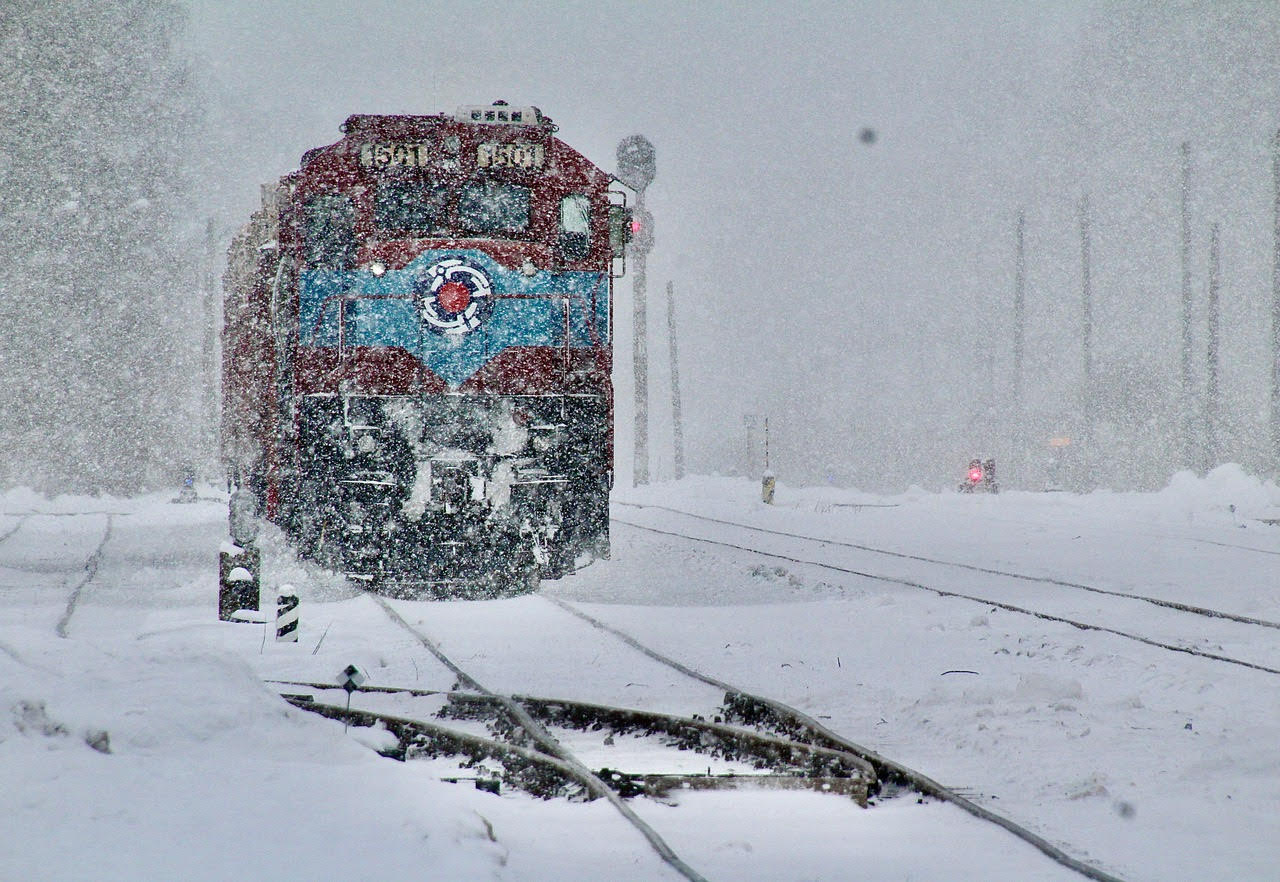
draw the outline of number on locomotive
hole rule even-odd
[[[476,165],[480,168],[504,168],[539,169],[543,167],[545,159],[544,145],[521,142],[506,143],[486,142],[477,146]]]
[[[430,154],[429,145],[420,143],[386,143],[370,144],[361,145],[360,160],[362,166],[377,169],[392,167],[422,167],[428,165]]]

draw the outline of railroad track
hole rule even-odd
[[[58,637],[68,637],[70,624],[86,587],[96,578],[103,552],[112,535],[116,512],[93,512],[86,513],[105,517],[106,521],[101,538],[88,555],[81,569],[67,574],[64,584],[69,585],[66,606],[54,627]],[[70,513],[21,512],[16,514],[17,522],[0,535],[0,544],[5,543],[31,524],[33,518],[56,517],[71,517]],[[27,572],[67,572],[60,566],[43,564],[13,562],[2,564],[7,568]]]
[[[108,513],[103,537],[85,563],[82,576],[71,590],[65,611],[54,629],[60,638],[67,638],[71,620],[76,610],[85,587],[91,583],[96,576],[103,552],[112,534],[113,522],[115,515]]]
[[[382,752],[397,759],[461,757],[463,772],[440,771],[444,779],[468,777],[484,789],[515,785],[539,795],[607,799],[648,841],[660,857],[689,880],[702,879],[627,803],[628,798],[642,794],[661,799],[681,790],[751,786],[813,789],[868,803],[906,793],[943,800],[1024,840],[1064,867],[1100,882],[1115,882],[1115,877],[1072,857],[1043,838],[909,768],[845,738],[791,706],[744,691],[657,652],[635,638],[555,597],[535,595],[614,644],[608,652],[635,652],[644,658],[622,666],[627,670],[658,669],[683,679],[684,687],[663,691],[679,693],[680,713],[624,707],[565,697],[548,698],[494,691],[481,684],[481,675],[464,668],[420,625],[409,620],[421,606],[367,594],[389,620],[429,652],[455,683],[442,691],[366,685],[359,689],[361,708],[352,711],[338,703],[342,694],[335,685],[304,681],[283,682],[287,699],[299,707],[351,725],[377,727],[386,733]],[[603,766],[602,757],[630,757],[635,767]],[[581,688],[581,684],[564,684],[566,693]]]
[[[1273,640],[1257,641],[1257,634],[1280,629],[1280,622],[1146,595],[1103,588],[1083,583],[952,561],[868,545],[777,530],[697,514],[669,507],[614,503],[629,508],[659,510],[685,519],[686,532],[615,518],[614,522],[647,532],[747,552],[795,564],[810,565],[845,574],[908,587],[1087,630],[1107,633],[1160,649],[1280,676],[1280,661]],[[909,576],[876,572],[867,567],[866,555],[892,559],[911,566]],[[939,586],[959,583],[956,572],[981,575],[971,591]],[[834,559],[834,555],[856,553],[850,558]],[[706,526],[723,532],[709,536]],[[734,531],[732,537],[724,535],[723,528]],[[1027,586],[1035,586],[1038,593],[1027,592]]]
[[[1280,550],[1254,546],[1191,535],[1180,532],[1157,531],[1131,526],[1118,527],[1110,521],[1101,524],[1087,520],[1064,525],[1041,511],[1028,516],[1024,515],[1016,519],[1000,517],[984,513],[984,520],[992,522],[1024,527],[1032,523],[1042,527],[1057,529],[1067,533],[1069,525],[1071,533],[1081,529],[1105,529],[1108,534],[1119,533],[1126,536],[1152,538],[1219,547],[1247,553],[1280,557]],[[1271,522],[1254,520],[1258,524],[1266,524]],[[1236,523],[1239,528],[1244,523]]]
[[[16,515],[17,520],[10,528],[0,535],[0,544],[6,541],[12,536],[20,530],[31,516],[30,512]]]
[[[362,695],[413,699],[418,708],[413,716],[345,708],[315,701],[314,694],[289,696],[294,705],[353,725],[382,726],[396,741],[383,752],[398,758],[460,756],[482,787],[516,786],[539,795],[606,799],[648,842],[658,856],[688,880],[703,880],[628,803],[626,798],[644,793],[661,798],[676,790],[753,786],[809,788],[851,797],[864,805],[881,787],[871,763],[847,751],[822,744],[816,732],[807,740],[779,735],[748,723],[748,716],[760,716],[762,711],[740,702],[709,710],[710,718],[696,713],[685,716],[564,699],[505,694],[491,690],[441,650],[440,645],[420,628],[409,622],[390,600],[368,594],[390,620],[405,631],[456,679],[456,689],[445,692],[363,686]],[[626,741],[622,754],[639,759],[645,768],[666,763],[667,771],[594,768],[590,757],[619,752],[601,750],[606,746],[615,748]],[[290,683],[313,690],[334,688],[316,683]]]

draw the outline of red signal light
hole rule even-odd
[[[640,220],[633,218],[630,224],[630,228],[633,235],[639,233],[642,228],[642,224]]]
[[[969,468],[968,479],[971,483],[977,483],[983,480],[983,470],[979,467]]]

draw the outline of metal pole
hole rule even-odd
[[[1218,464],[1219,449],[1218,444],[1219,384],[1220,357],[1219,350],[1220,316],[1220,271],[1219,224],[1213,223],[1210,232],[1210,254],[1208,304],[1207,385],[1205,408],[1205,425],[1206,445],[1204,467],[1207,472]]]
[[[766,504],[773,504],[776,485],[776,480],[769,466],[769,420],[767,415],[764,420],[764,458],[765,466],[761,481],[762,501]]]
[[[677,481],[685,476],[682,413],[678,366],[678,357],[673,282],[667,281],[667,310],[671,384],[672,392],[673,434],[673,454],[674,476]]]
[[[656,170],[656,155],[652,143],[642,135],[634,135],[623,139],[618,146],[617,154],[618,164],[617,179],[635,191],[637,195],[633,218],[640,223],[638,233],[629,251],[634,258],[633,299],[633,353],[635,384],[634,482],[636,486],[647,484],[649,479],[648,444],[647,329],[645,289],[647,254],[654,242],[651,220],[644,208],[645,190],[654,178]]]
[[[1192,329],[1191,250],[1190,212],[1189,205],[1190,196],[1191,156],[1190,142],[1184,141],[1181,146],[1181,319],[1182,336],[1181,357],[1181,423],[1183,458],[1182,466],[1192,466],[1197,462],[1195,432],[1193,420]]]
[[[646,264],[647,248],[634,248],[633,304],[633,350],[635,401],[634,464],[633,483],[637,486],[647,484],[649,480],[648,436],[647,336],[646,289]],[[635,216],[644,218],[644,188],[637,190]]]
[[[1021,431],[1020,421],[1023,408],[1022,396],[1025,335],[1025,287],[1026,269],[1024,237],[1025,233],[1025,211],[1021,209],[1017,213],[1016,229],[1015,285],[1014,300],[1014,337],[1012,390],[1015,412],[1019,421],[1017,431]]]
[[[1090,454],[1093,431],[1093,358],[1092,351],[1093,324],[1091,290],[1091,251],[1089,198],[1087,194],[1081,197],[1080,208],[1081,250],[1082,268],[1082,308],[1083,414],[1083,439],[1086,455]]]
[[[1271,318],[1272,346],[1270,417],[1271,452],[1272,456],[1270,465],[1274,469],[1280,467],[1280,131],[1276,132],[1273,142],[1274,221]]]
[[[220,379],[216,355],[216,340],[219,329],[218,299],[215,281],[215,266],[217,262],[216,233],[214,220],[209,218],[206,226],[204,264],[201,275],[203,325],[202,344],[200,421],[198,443],[199,447],[198,464],[208,479],[217,471],[218,455],[218,394]]]

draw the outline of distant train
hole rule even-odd
[[[263,188],[262,205],[231,245],[224,287],[222,456],[232,489],[232,537],[250,514],[277,524],[302,554],[364,581],[395,589],[504,593],[535,588],[541,578],[558,578],[585,555],[607,556],[613,442],[612,287],[630,231],[629,211],[611,176],[554,136],[557,127],[537,109],[496,103],[433,116],[352,115],[342,126],[342,140],[304,153],[298,170]]]

